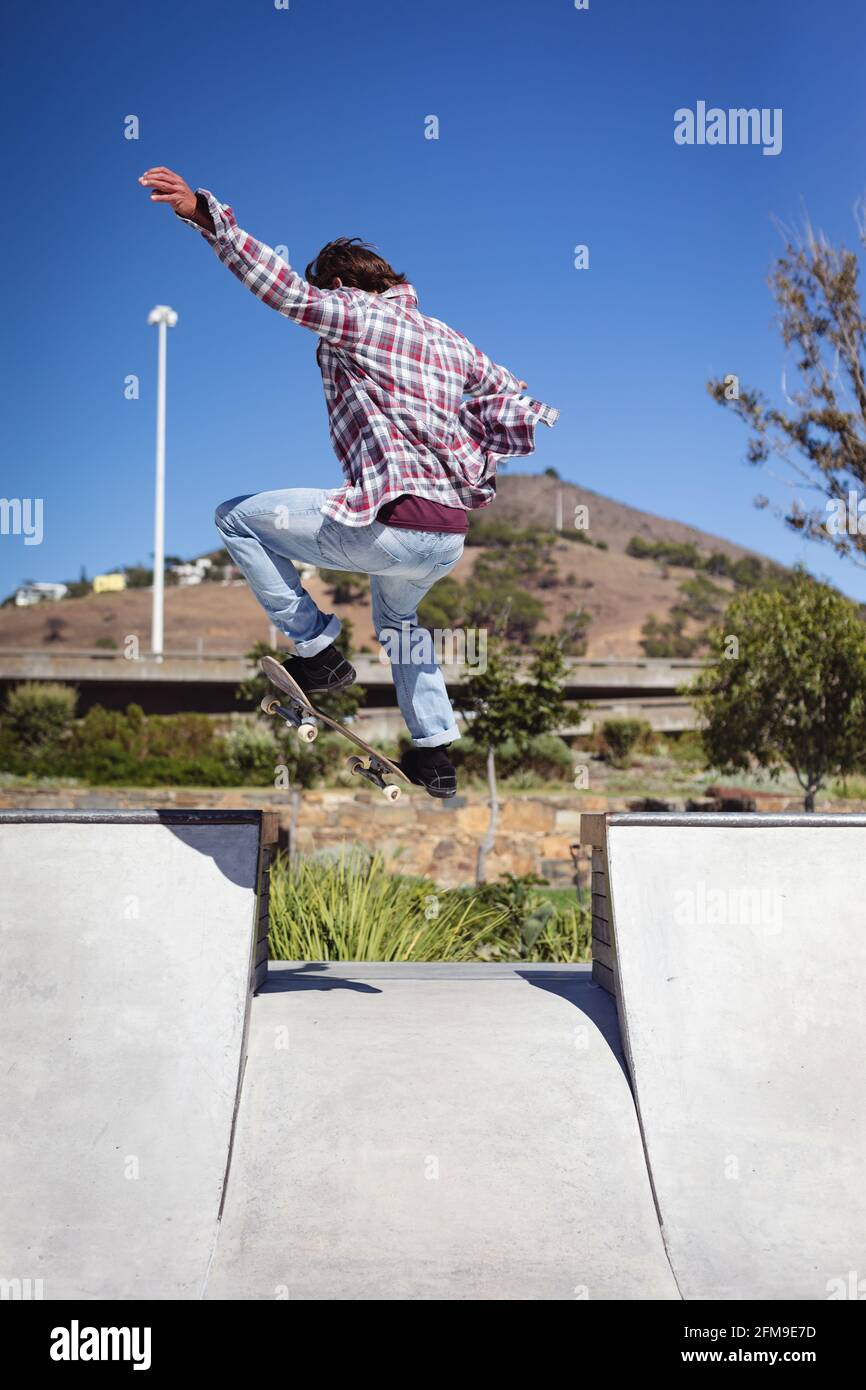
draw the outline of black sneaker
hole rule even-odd
[[[296,655],[286,658],[282,663],[286,670],[307,694],[328,691],[335,691],[355,682],[357,678],[355,669],[337,648],[332,644],[313,656],[307,657]]]
[[[431,796],[441,799],[453,797],[456,793],[456,770],[447,754],[449,744],[432,747],[423,747],[411,746],[401,757],[399,765],[411,782],[424,787]]]

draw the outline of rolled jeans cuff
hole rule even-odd
[[[412,738],[412,745],[415,747],[435,747],[445,744],[452,743],[461,737],[456,725],[452,725],[450,729],[446,730],[424,738]]]
[[[300,641],[292,640],[297,653],[301,657],[310,657],[316,655],[333,643],[341,631],[341,623],[335,615],[331,615],[325,627],[319,635],[308,640]]]

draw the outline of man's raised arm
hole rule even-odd
[[[192,190],[179,174],[160,166],[148,170],[139,180],[141,186],[152,188],[151,201],[168,203],[179,218],[200,231],[220,259],[247,288],[268,306],[308,328],[336,346],[351,346],[360,337],[365,317],[365,295],[353,290],[324,290],[310,284],[273,250],[238,227],[231,206],[221,205],[207,189]]]
[[[484,353],[467,340],[468,358],[466,374],[464,382],[464,393],[473,396],[479,396],[517,392],[526,387],[527,383],[516,378],[508,369],[495,363]]]

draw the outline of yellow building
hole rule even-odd
[[[95,575],[93,579],[93,593],[117,592],[125,590],[127,582],[125,574],[120,573],[108,573],[110,574]]]

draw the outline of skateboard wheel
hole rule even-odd
[[[270,715],[275,714],[279,707],[279,700],[270,695],[265,695],[260,702],[260,707],[263,712]]]
[[[298,738],[303,742],[310,743],[316,739],[318,731],[317,727],[313,724],[304,722],[300,724],[297,729]]]
[[[346,766],[350,773],[355,774],[359,772],[364,766],[363,760],[357,755],[350,755],[346,760]]]
[[[401,789],[395,785],[387,785],[382,789],[384,797],[390,802],[395,802],[401,797]]]

